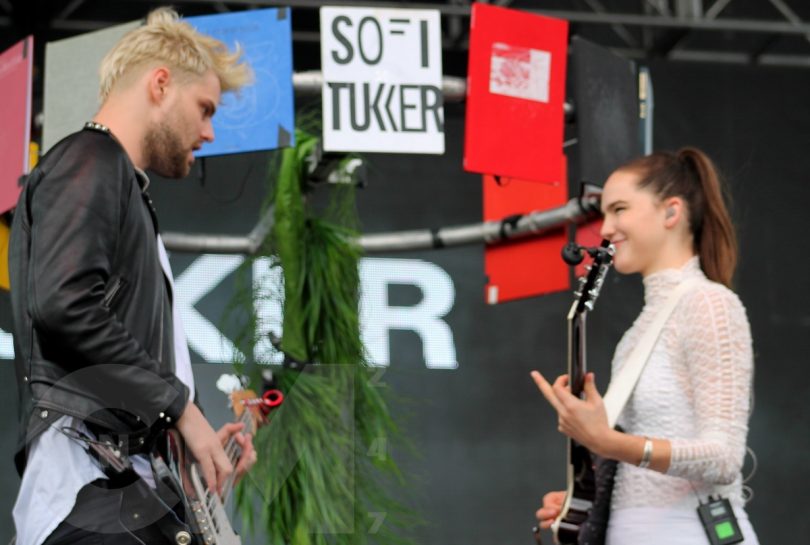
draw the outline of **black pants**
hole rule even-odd
[[[157,528],[157,522],[160,515],[155,509],[154,503],[134,489],[132,485],[122,487],[105,479],[99,479],[83,487],[78,494],[73,510],[45,541],[43,545],[140,545],[144,543],[159,545],[172,545],[174,541],[164,537]]]

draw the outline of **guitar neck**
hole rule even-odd
[[[590,453],[585,447],[569,437],[567,441],[568,458],[567,471],[567,490],[566,497],[559,515],[552,524],[556,544],[572,545],[579,543],[604,543],[604,539],[592,540],[588,534],[586,522],[591,525],[590,511],[598,492],[594,475],[594,463]],[[588,275],[579,279],[577,298],[573,304],[567,317],[568,327],[568,374],[570,390],[573,395],[582,398],[587,370],[586,345],[586,320],[588,312],[593,309],[611,262],[615,249],[604,239],[600,248],[587,251],[595,258],[593,264],[586,268]],[[585,528],[584,538],[580,539],[580,528]]]
[[[586,348],[586,312],[576,312],[576,302],[570,312],[568,318],[568,368],[569,382],[572,394],[578,397],[580,397],[584,388],[584,382],[587,371]]]
[[[233,434],[225,444],[224,449],[227,456],[233,468],[235,469],[240,459],[242,452],[242,448],[236,440]],[[244,424],[242,434],[250,432],[252,428],[252,417],[249,410],[245,408],[236,423]],[[223,487],[222,497],[224,502],[229,497],[235,483],[235,478],[233,474],[227,480]]]

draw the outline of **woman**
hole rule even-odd
[[[536,370],[531,374],[541,392],[558,413],[560,431],[601,456],[619,461],[612,497],[607,545],[709,543],[697,513],[698,499],[705,502],[710,494],[730,499],[747,545],[759,543],[745,512],[741,470],[745,454],[752,385],[753,362],[750,331],[744,307],[730,288],[737,255],[735,234],[723,197],[719,177],[710,159],[698,149],[685,148],[675,153],[659,152],[633,161],[617,169],[607,180],[602,197],[604,220],[601,235],[615,244],[614,268],[622,274],[641,273],[644,285],[646,305],[617,347],[613,362],[613,374],[617,372],[676,286],[686,279],[696,279],[668,319],[618,423],[624,432],[609,428],[602,399],[595,387],[593,373],[586,376],[584,400],[571,395],[565,374],[550,385]],[[565,493],[552,491],[543,498],[543,505],[536,514],[542,528],[548,528],[560,512]]]

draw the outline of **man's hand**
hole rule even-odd
[[[189,449],[202,469],[202,473],[209,490],[214,491],[221,495],[223,486],[230,475],[234,472],[234,468],[225,454],[221,437],[213,429],[198,408],[193,402],[189,401],[177,423],[177,428]]]
[[[232,436],[241,449],[241,454],[235,470],[235,482],[238,482],[242,477],[257,461],[257,454],[252,443],[252,435],[249,433],[242,433],[245,424],[239,423],[228,423],[220,428],[217,433],[223,446],[227,443],[228,439]]]

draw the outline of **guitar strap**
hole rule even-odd
[[[608,418],[608,423],[611,428],[615,427],[619,416],[633,391],[666,322],[685,293],[696,283],[698,279],[689,279],[680,283],[671,294],[665,305],[655,317],[652,323],[633,350],[628,359],[616,376],[612,377],[606,393],[603,398]]]

